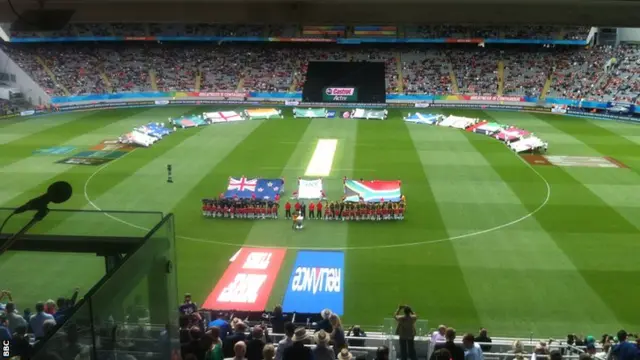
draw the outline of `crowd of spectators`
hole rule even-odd
[[[11,32],[11,37],[24,37],[45,36],[56,37],[79,36],[126,36],[133,37],[156,36],[214,36],[237,37],[328,37],[321,34],[303,34],[300,26],[249,25],[193,24],[161,23],[135,24],[111,23],[96,24],[78,23],[71,23],[62,30],[48,33],[22,32]],[[499,26],[427,25],[407,26],[402,33],[409,38],[490,38],[525,39],[582,40],[586,40],[589,33],[590,27],[542,26]]]
[[[498,49],[479,47],[453,48],[438,48],[402,47],[388,48],[336,46],[302,47],[263,44],[259,45],[222,44],[218,45],[146,44],[97,45],[92,47],[82,45],[14,46],[3,46],[4,50],[51,95],[68,95],[95,94],[112,92],[167,91],[241,91],[276,92],[301,91],[306,79],[306,72],[309,61],[379,61],[385,63],[386,89],[388,93],[424,94],[451,94],[457,87],[459,94],[496,95],[503,83],[503,95],[540,96],[547,80],[551,79],[548,97],[556,97],[605,101],[636,101],[640,90],[640,47],[632,45],[602,46],[587,48],[556,48]],[[500,61],[504,66],[503,74],[499,70]]]
[[[60,297],[55,301],[51,299],[45,302],[39,302],[35,304],[34,312],[27,308],[21,311],[17,308],[11,293],[5,289],[0,292],[0,343],[7,340],[10,344],[11,356],[19,356],[25,359],[29,359],[35,346],[54,330],[57,324],[63,322],[69,317],[77,299],[79,289],[76,289],[70,298]],[[77,349],[75,342],[69,342],[69,346],[60,350],[71,355],[72,360],[79,352],[79,348],[77,352],[73,353],[74,349]]]
[[[491,38],[514,39],[537,39],[560,40],[586,40],[588,36],[590,27],[569,27],[547,26],[495,26],[487,27],[471,26],[449,25],[436,25],[426,26],[412,26],[406,29],[406,37],[413,38]]]
[[[111,318],[91,331],[98,336],[89,341],[80,328],[81,324],[71,320],[78,292],[77,288],[72,297],[37,303],[33,314],[26,308],[22,314],[17,310],[9,291],[0,292],[0,341],[10,341],[11,355],[28,360],[36,350],[44,352],[38,356],[50,360],[79,360],[90,359],[93,345],[99,354],[132,360],[141,359],[166,359],[169,353],[174,360],[358,360],[370,358],[374,351],[376,360],[389,360],[390,352],[389,347],[368,348],[365,343],[369,337],[358,325],[345,328],[339,316],[328,309],[323,310],[313,322],[301,323],[295,320],[295,314],[284,313],[279,305],[273,311],[252,319],[250,315],[230,312],[213,312],[199,309],[187,293],[179,309],[178,349],[171,343],[170,326],[156,333],[151,332],[149,312],[143,305],[139,296],[125,311],[125,322],[116,324]],[[484,357],[518,360],[542,358],[561,360],[567,355],[578,356],[580,360],[638,360],[640,356],[640,338],[621,329],[615,336],[604,334],[599,342],[592,336],[580,337],[570,333],[565,342],[551,339],[540,341],[530,353],[520,341],[514,341],[509,351],[505,353],[504,345],[496,344],[483,327],[477,334],[467,333],[460,337],[454,328],[441,325],[430,334],[418,333],[418,316],[409,305],[399,305],[394,314],[396,342],[396,357],[402,360],[417,360],[417,336],[429,337],[434,346],[430,360],[484,360]],[[43,348],[38,343],[46,340],[46,344]]]

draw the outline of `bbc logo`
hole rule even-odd
[[[10,355],[10,342],[5,340],[5,341],[2,342],[2,356],[8,358]]]

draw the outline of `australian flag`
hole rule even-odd
[[[260,200],[274,200],[283,190],[284,184],[284,180],[280,179],[264,179],[260,178],[248,179],[245,177],[235,178],[231,177],[225,194],[225,198],[232,199],[250,199],[254,198]]]

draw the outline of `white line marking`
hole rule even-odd
[[[330,175],[334,157],[337,147],[338,139],[319,139],[311,159],[307,167],[304,176],[320,176],[322,177]]]
[[[450,241],[470,238],[500,230],[519,223],[533,216],[546,206],[551,196],[551,186],[544,176],[537,171],[534,167],[517,154],[510,151],[515,156],[526,165],[528,166],[530,170],[544,182],[547,192],[543,201],[538,207],[529,213],[519,218],[501,225],[486,229],[456,236],[439,239],[408,243],[401,243],[385,245],[367,246],[325,247],[285,247],[273,245],[248,244],[224,242],[184,236],[176,235],[176,238],[190,241],[220,245],[237,247],[270,248],[277,247],[292,250],[367,250],[397,248],[435,244]],[[89,199],[87,190],[89,183],[93,177],[120,158],[99,167],[86,181],[84,185],[84,196],[88,203],[98,211],[104,211]],[[133,224],[111,215],[105,212],[105,216],[128,226],[146,231],[150,231],[150,229]]]

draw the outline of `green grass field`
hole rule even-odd
[[[34,150],[54,146],[73,146],[82,151],[146,122],[210,110],[204,107],[172,107],[71,113],[31,119],[0,121],[0,205],[14,207],[43,192],[52,181],[67,180],[74,186],[74,197],[60,208],[79,209],[142,210],[169,212],[176,214],[179,290],[191,292],[201,304],[229,264],[229,259],[241,246],[254,245],[289,248],[268,305],[281,303],[298,248],[342,249],[346,252],[344,321],[364,325],[379,324],[393,313],[399,303],[408,303],[432,326],[442,323],[467,331],[485,326],[495,335],[558,336],[573,331],[594,334],[640,327],[637,299],[640,294],[640,126],[618,122],[580,119],[551,115],[467,110],[446,112],[522,126],[549,142],[549,155],[610,156],[627,165],[629,169],[531,166],[492,138],[453,129],[403,123],[403,112],[392,110],[388,121],[359,121],[339,119],[305,120],[290,118],[219,125],[181,130],[150,148],[136,150],[104,166],[74,166],[54,163],[69,155],[33,155]],[[303,175],[319,138],[339,139],[331,175],[325,179],[325,190],[330,200],[342,197],[342,177],[401,180],[408,206],[407,219],[401,222],[361,223],[309,222],[305,231],[293,232],[286,220],[256,222],[206,219],[200,215],[201,198],[214,197],[225,189],[229,176],[296,178]],[[0,257],[0,288],[11,290],[21,308],[71,292],[76,285],[87,291],[103,273],[103,260],[94,256],[10,252]],[[58,214],[43,225],[47,231],[97,231],[140,235],[143,231],[102,215],[89,221],[77,215]],[[149,215],[122,219],[145,229],[158,218]],[[175,184],[166,183],[166,164],[173,164]],[[287,196],[294,190],[289,182]]]

